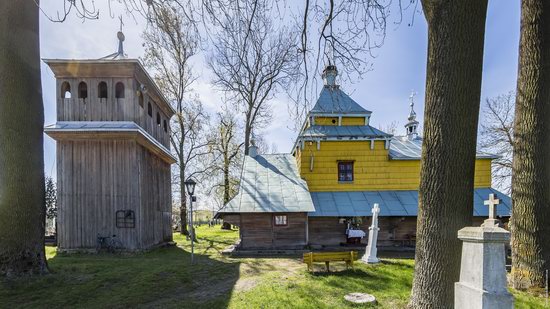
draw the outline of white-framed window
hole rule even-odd
[[[288,222],[287,215],[275,215],[274,218],[274,225],[277,226],[284,226],[288,225]]]

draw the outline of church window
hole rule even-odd
[[[354,180],[353,167],[353,162],[338,162],[338,181],[343,182],[350,182]]]
[[[157,112],[156,117],[156,121],[158,126],[162,125],[161,124],[161,117],[159,113],[160,112]]]
[[[125,91],[124,93],[125,88],[123,83],[118,81],[115,87],[115,97],[118,98],[124,98],[125,96]]]
[[[85,82],[80,82],[78,88],[78,98],[84,99],[87,98],[88,94],[87,85]]]
[[[63,82],[61,86],[61,97],[64,98],[71,98],[71,91],[70,84],[67,82]]]
[[[152,110],[152,106],[150,102],[148,102],[148,114],[151,118],[153,114]]]
[[[284,226],[288,225],[287,216],[285,215],[275,215],[274,218],[274,225],[277,226]]]
[[[167,132],[167,121],[165,120],[163,120],[163,123],[164,131]]]
[[[107,86],[106,82],[103,81],[98,84],[98,98],[106,98],[108,97],[108,93]]]

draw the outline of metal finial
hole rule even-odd
[[[124,24],[122,20],[122,16],[119,16],[120,24],[120,29],[117,33],[118,45],[118,51],[99,59],[104,60],[110,60],[125,59],[128,57],[127,56],[124,52],[124,50],[123,43],[125,39],[125,35],[122,31],[123,27]]]

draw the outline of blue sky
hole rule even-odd
[[[364,75],[362,79],[344,83],[342,87],[354,100],[373,113],[371,124],[385,129],[391,122],[398,122],[398,134],[404,134],[404,125],[408,112],[408,97],[413,88],[417,93],[415,108],[421,123],[423,118],[423,104],[426,68],[427,26],[423,15],[417,13],[413,26],[408,26],[406,21],[400,25],[389,25],[386,40],[382,47],[374,51],[375,58],[370,59],[373,69]],[[489,5],[486,29],[482,92],[482,100],[515,90],[517,73],[520,3],[516,1],[489,1]],[[71,59],[88,58],[96,59],[116,51],[117,46],[116,33],[119,27],[119,18],[111,18],[103,4],[97,3],[102,14],[100,20],[83,22],[72,15],[63,23],[52,23],[42,14],[40,24],[41,58],[67,58]],[[273,102],[275,113],[270,126],[264,130],[269,145],[275,143],[279,152],[289,151],[297,134],[288,125],[287,101],[283,96]],[[219,109],[222,95],[213,89],[210,83],[211,77],[202,58],[196,60],[195,69],[200,77],[194,87],[208,110],[213,112]],[[135,21],[124,15],[125,50],[130,58],[139,58],[143,52],[141,34],[145,26],[143,21]],[[55,81],[52,71],[42,63],[42,84],[45,112],[45,125],[55,123]],[[45,135],[45,174],[55,176],[55,142]],[[50,14],[55,14],[55,7],[48,7],[52,2],[43,3],[43,9]],[[484,121],[482,113],[480,121]]]

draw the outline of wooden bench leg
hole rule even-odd
[[[331,262],[327,261],[324,263],[326,264],[326,268],[327,272],[330,272],[329,263]]]

